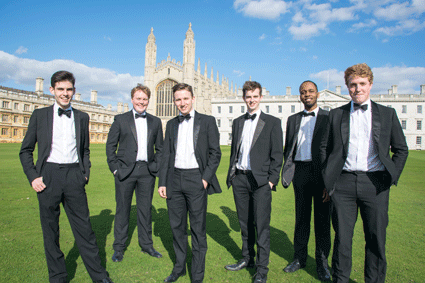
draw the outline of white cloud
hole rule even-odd
[[[112,40],[109,36],[104,36],[104,39],[109,41],[113,41]]]
[[[44,88],[45,93],[49,93],[48,88],[50,84],[51,75],[58,70],[67,70],[73,73],[76,78],[76,86],[77,92],[81,93],[82,99],[87,101],[90,97],[91,90],[98,90],[98,100],[101,99],[111,101],[129,101],[130,89],[139,83],[143,83],[143,76],[133,76],[129,74],[118,74],[111,70],[100,68],[91,67],[69,60],[57,59],[50,61],[39,61],[32,59],[26,59],[17,57],[0,50],[0,83],[5,81],[12,80],[17,84],[34,86],[36,77],[41,77],[45,79]]]
[[[15,52],[16,54],[20,54],[27,53],[28,50],[29,49],[22,46],[20,46]]]
[[[233,5],[235,10],[242,13],[246,16],[263,19],[268,19],[273,20],[277,19],[282,15],[288,12],[288,10],[291,4],[286,2],[282,0],[235,0]]]
[[[267,36],[267,35],[263,33],[259,38],[260,41],[264,40]]]
[[[360,30],[368,29],[377,25],[377,21],[374,19],[369,19],[362,22],[360,22],[352,25],[352,27],[347,31],[350,32],[356,32]]]
[[[327,25],[324,23],[320,23],[308,24],[304,23],[299,26],[294,26],[294,25],[289,28],[289,32],[293,35],[293,38],[299,40],[303,40],[308,39],[315,36],[319,36],[321,33],[321,31],[323,31],[327,29]]]
[[[233,70],[233,73],[238,77],[240,77],[246,73],[239,70]]]
[[[317,55],[313,55],[312,59],[315,60],[319,59],[318,58],[318,56]]]
[[[277,26],[276,29],[277,34],[281,34],[282,30],[283,29],[279,26]]]
[[[405,35],[409,35],[419,31],[425,29],[425,21],[421,23],[419,20],[413,19],[409,19],[411,20],[406,20],[398,22],[396,25],[392,26],[386,26],[378,28],[373,32],[377,35],[383,35],[392,37],[393,36]]]
[[[307,51],[307,48],[305,47],[300,47],[300,51],[305,52]]]
[[[413,0],[411,4],[409,1],[401,3],[394,3],[390,5],[384,7],[384,6],[378,8],[374,11],[374,15],[379,18],[389,21],[398,20],[396,21],[408,19],[412,16],[417,16],[425,12],[425,1],[421,0]]]
[[[374,76],[374,82],[371,94],[387,94],[392,85],[398,85],[398,92],[402,94],[418,94],[420,90],[420,86],[425,80],[425,67],[389,66],[387,66],[372,68]],[[335,69],[320,71],[319,73],[310,74],[310,77],[317,79],[327,84],[329,75],[329,86],[332,91],[338,85],[342,87],[342,93],[348,93],[344,81],[344,71],[339,71]]]

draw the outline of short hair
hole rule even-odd
[[[348,87],[349,80],[351,77],[355,77],[356,76],[364,78],[368,78],[370,84],[373,84],[373,73],[370,67],[365,63],[360,63],[362,64],[357,64],[350,67],[345,70],[344,79],[345,79],[345,83]]]
[[[249,91],[253,91],[258,88],[260,92],[260,96],[262,96],[262,89],[261,84],[255,81],[246,81],[243,86],[243,96],[245,99],[246,92]]]
[[[55,86],[57,82],[68,81],[72,83],[72,84],[74,88],[75,83],[75,79],[74,75],[70,72],[62,70],[54,73],[51,78],[51,87],[55,88]]]
[[[172,89],[173,93],[173,98],[175,93],[176,92],[182,90],[186,90],[190,92],[192,97],[194,96],[193,91],[191,86],[185,83],[179,83],[175,85],[174,85]]]
[[[312,82],[314,81],[307,80],[301,83],[299,88],[299,92],[301,92],[301,87],[306,83],[311,83],[315,86],[316,92],[318,92],[318,88],[316,84],[317,83]]]
[[[148,87],[141,84],[139,84],[131,90],[131,99],[133,99],[134,95],[137,91],[141,91],[147,95],[148,97],[148,99],[150,99],[151,93],[150,89]]]

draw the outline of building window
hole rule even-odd
[[[23,136],[25,136],[26,135],[27,129],[24,129],[23,132]]]
[[[18,116],[14,116],[14,122],[17,123],[18,123]]]
[[[401,125],[403,130],[406,130],[407,126],[407,121],[405,120],[401,120]]]
[[[14,103],[14,109],[17,110],[19,109],[19,104],[18,103]]]
[[[407,105],[402,105],[402,113],[407,113]]]
[[[416,143],[417,145],[421,145],[421,136],[417,136],[416,139]]]
[[[278,108],[278,113],[282,113],[282,105],[279,105]]]
[[[177,108],[174,104],[173,92],[172,91],[173,86],[177,84],[177,82],[172,80],[167,79],[158,84],[158,85],[156,89],[157,93],[157,101],[156,112],[157,116],[164,117],[169,117],[176,116],[179,112]]]
[[[36,105],[35,104],[34,109],[38,109],[39,107],[40,106]]]
[[[2,135],[8,135],[8,129],[6,128],[2,128]]]
[[[266,109],[266,113],[269,113],[269,106],[267,104]]]
[[[217,127],[221,127],[221,120],[219,119],[217,119]]]
[[[9,102],[7,101],[3,101],[2,103],[2,107],[5,108],[9,108]]]
[[[229,106],[229,113],[233,113],[233,106]]]
[[[29,117],[24,116],[24,123],[28,123],[29,121]]]
[[[295,105],[291,105],[291,113],[295,113]]]
[[[418,114],[422,114],[422,105],[417,105],[417,112]]]
[[[30,105],[26,104],[24,106],[24,111],[30,111]]]
[[[228,140],[231,141],[232,139],[232,133],[228,133]]]
[[[244,113],[245,111],[245,107],[243,106],[241,106],[241,113]]]
[[[217,109],[218,113],[221,113],[221,106],[218,106]]]
[[[18,129],[13,129],[13,136],[17,136],[18,134]]]
[[[232,127],[232,121],[233,121],[230,117],[229,119],[229,126]]]
[[[8,122],[9,118],[8,115],[2,115],[2,122]]]
[[[91,120],[95,120],[95,116],[96,118],[95,114],[90,115],[92,116],[91,119]]]
[[[417,123],[417,130],[422,130],[422,120],[418,120]]]

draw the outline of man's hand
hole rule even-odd
[[[323,196],[322,194],[323,202],[323,203],[328,202],[330,200],[330,196],[328,194],[326,189],[324,187],[323,192]]]
[[[167,198],[166,191],[166,187],[164,186],[162,186],[158,188],[158,192],[161,197],[163,198]]]
[[[270,189],[273,189],[274,184],[273,183],[269,181]]]
[[[205,190],[206,188],[207,190],[208,182],[206,180],[202,179],[203,185]]]
[[[34,179],[31,184],[33,188],[36,192],[42,192],[46,187],[46,186],[43,181],[43,177],[39,177],[35,179]]]

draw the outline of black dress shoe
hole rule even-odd
[[[123,259],[123,253],[124,255],[123,251],[114,251],[114,253],[112,257],[112,261],[115,262],[121,262]]]
[[[108,277],[104,278],[103,280],[93,281],[95,283],[115,283]]]
[[[161,254],[153,248],[151,248],[146,250],[142,249],[143,254],[144,253],[146,253],[153,257],[158,258],[162,258],[162,254]]]
[[[179,277],[186,275],[186,272],[180,273],[181,274],[177,274],[173,272],[163,281],[166,282],[175,282],[177,281]]]
[[[255,283],[263,283],[267,282],[267,275],[261,274],[262,273],[258,273],[255,275],[254,282]]]
[[[238,271],[242,269],[247,267],[250,268],[254,267],[254,264],[253,260],[248,261],[244,259],[243,259],[238,262],[239,263],[228,265],[226,265],[225,268],[226,269],[230,271]]]
[[[290,273],[296,272],[298,270],[305,267],[306,266],[301,266],[301,265],[298,259],[295,260],[291,263],[287,265],[284,269],[285,272]]]
[[[321,268],[317,268],[317,272],[319,280],[323,282],[331,282],[331,277],[330,272],[328,268],[323,267]]]

